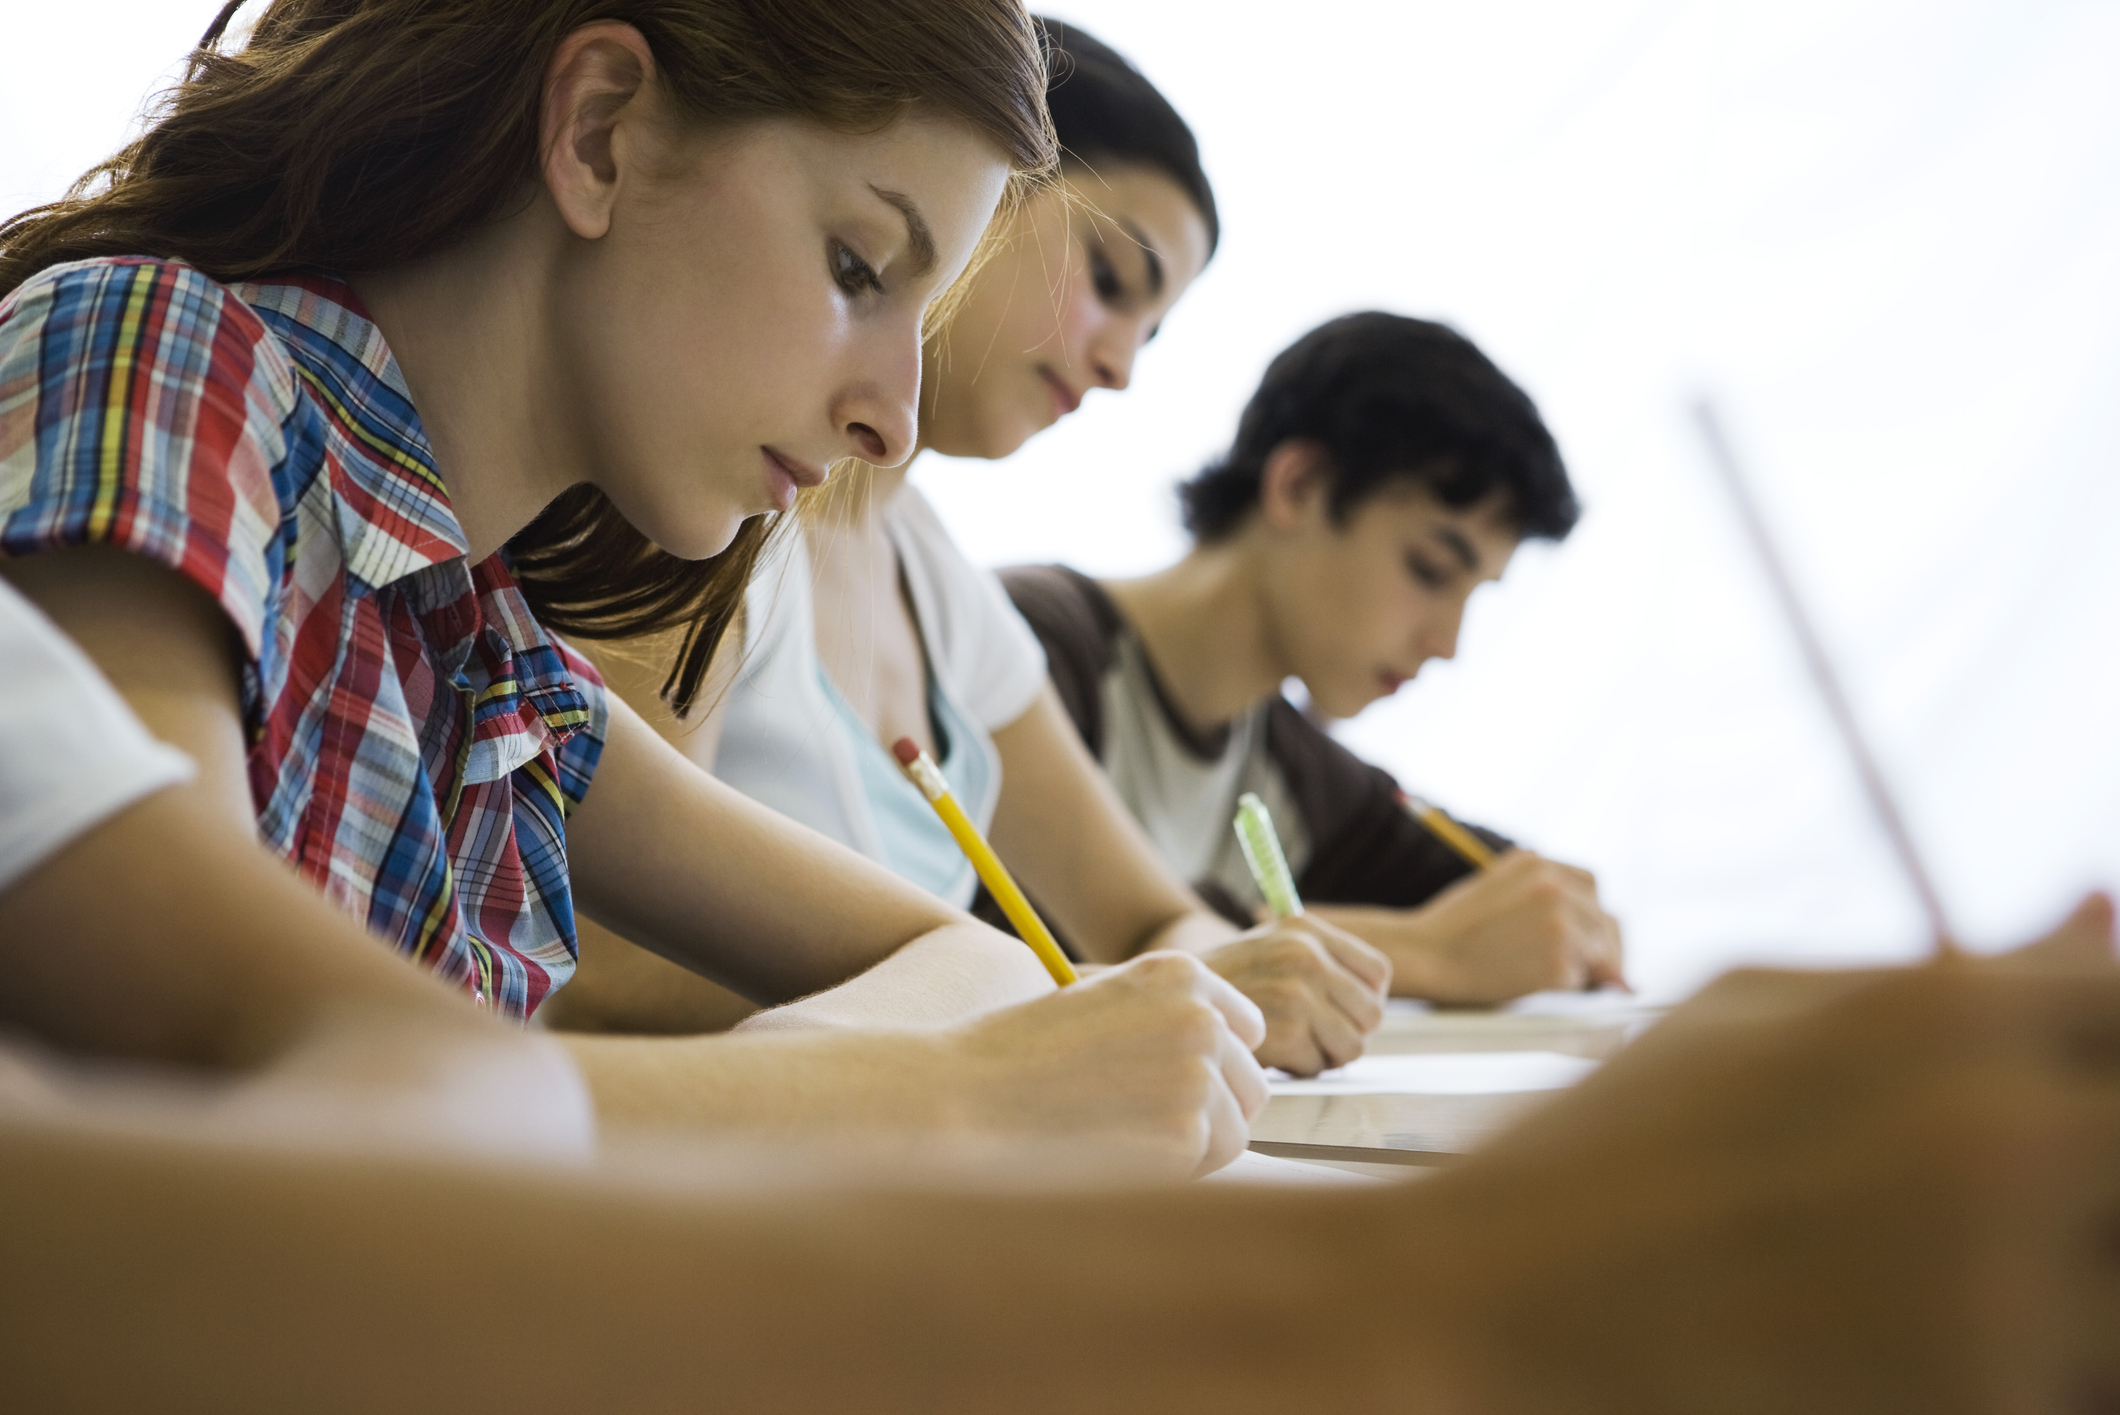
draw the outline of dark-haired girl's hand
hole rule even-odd
[[[1362,1055],[1366,1040],[1381,1022],[1392,976],[1392,964],[1382,951],[1308,913],[1301,917],[1271,922],[1198,953],[1200,959],[1254,1003],[1265,1017],[1266,1036],[1255,1052],[1261,1062],[1304,1077],[1347,1064]]]

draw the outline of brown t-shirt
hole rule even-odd
[[[1359,759],[1278,695],[1205,741],[1173,712],[1144,650],[1110,597],[1093,580],[1063,566],[1034,566],[1002,571],[1003,586],[1044,645],[1051,680],[1088,747],[1171,864],[1233,921],[1248,924],[1259,896],[1241,862],[1230,825],[1238,793],[1255,789],[1271,808],[1303,897],[1310,902],[1408,907],[1419,905],[1472,868],[1410,815],[1391,775]],[[1473,831],[1499,850],[1511,842],[1476,826]]]

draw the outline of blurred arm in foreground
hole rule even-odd
[[[65,1395],[72,1409],[287,1407],[330,1389],[344,1408],[661,1409],[710,1401],[717,1410],[1274,1410],[1327,1392],[1346,1409],[1533,1412],[2095,1412],[2120,1401],[2120,988],[2108,901],[2096,899],[2035,949],[2011,959],[1858,974],[1744,973],[1722,980],[1602,1071],[1457,1167],[1421,1184],[1348,1191],[979,1192],[961,1176],[851,1181],[747,1152],[701,1152],[685,1170],[513,1173],[430,1160],[320,1158],[292,1146],[234,1148],[41,1117],[0,1121],[0,1202],[17,1220],[0,1261],[0,1367],[22,1397]],[[464,1311],[565,1311],[568,1329],[529,1360],[466,1360],[446,1334]],[[126,1360],[107,1359],[110,1332],[126,1333]]]

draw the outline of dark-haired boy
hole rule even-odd
[[[1181,488],[1194,549],[1176,565],[1138,580],[1101,583],[1059,565],[1004,571],[1007,590],[1043,641],[1053,682],[1090,749],[1167,860],[1231,917],[1247,920],[1261,901],[1228,828],[1238,794],[1255,790],[1273,811],[1307,905],[1392,956],[1395,993],[1454,1002],[1494,1002],[1535,990],[1619,981],[1621,938],[1588,873],[1514,848],[1480,873],[1411,817],[1391,776],[1348,753],[1279,693],[1287,677],[1302,679],[1318,714],[1345,718],[1410,681],[1427,660],[1452,657],[1468,595],[1501,574],[1522,538],[1563,539],[1580,513],[1557,449],[1530,400],[1469,341],[1440,324],[1376,312],[1343,316],[1309,333],[1275,359],[1243,415],[1231,453]]]

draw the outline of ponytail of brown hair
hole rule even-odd
[[[546,67],[561,39],[584,24],[605,19],[634,25],[648,42],[676,107],[701,124],[801,116],[847,132],[877,131],[919,104],[953,114],[996,143],[1024,180],[1050,171],[1058,154],[1045,107],[1045,49],[1020,0],[273,0],[241,51],[223,54],[213,46],[239,2],[224,7],[182,81],[164,97],[143,135],[79,180],[63,199],[0,221],[0,297],[51,264],[100,256],[142,255],[181,260],[224,282],[304,269],[344,275],[419,260],[511,210],[539,174],[538,119]],[[680,715],[689,709],[769,531],[763,518],[747,522],[728,549],[706,561],[682,561],[648,542],[592,485],[567,491],[508,544],[520,585],[542,623],[592,640],[685,631],[662,693]]]

